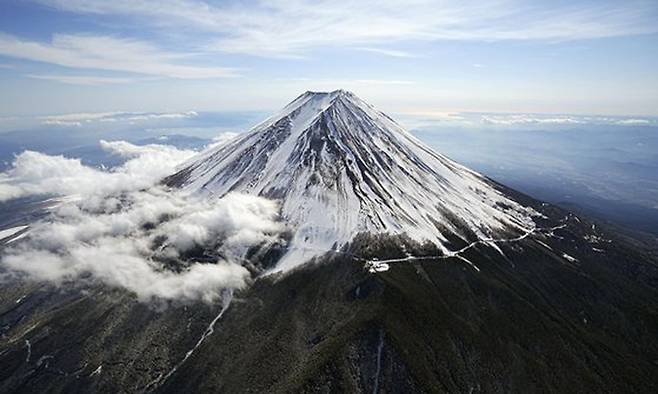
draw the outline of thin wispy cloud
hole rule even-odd
[[[642,126],[647,125],[651,125],[652,123],[650,120],[646,119],[639,119],[631,118],[629,119],[625,119],[619,120],[618,119],[617,124],[622,125],[636,125]]]
[[[338,86],[342,87],[378,85],[412,85],[416,83],[416,81],[400,79],[328,79],[304,77],[295,78],[279,79],[291,82],[298,82],[303,83],[309,86],[309,88],[315,88],[315,86],[322,88],[325,87],[328,89]]]
[[[93,86],[135,83],[141,79],[133,78],[107,77],[95,76],[62,75],[51,75],[31,74],[27,74],[26,77],[34,79],[53,81],[67,84],[78,85]]]
[[[164,51],[147,42],[133,39],[119,38],[107,36],[87,35],[55,34],[50,42],[41,42],[26,40],[8,34],[0,34],[0,55],[22,59],[53,64],[70,68],[115,71],[127,73],[187,79],[232,77],[236,75],[236,71],[230,68],[197,66],[182,64],[190,56],[183,53]]]
[[[262,56],[275,56],[298,54],[306,50],[323,46],[361,45],[368,48],[376,48],[382,54],[403,54],[393,49],[374,47],[374,45],[405,41],[463,40],[474,41],[519,40],[541,40],[562,41],[653,33],[658,29],[652,17],[655,13],[655,3],[643,1],[632,1],[616,3],[603,2],[587,5],[538,5],[532,2],[509,0],[483,2],[477,1],[444,1],[439,4],[430,0],[403,1],[364,1],[354,2],[326,1],[259,1],[255,3],[218,5],[196,0],[161,1],[156,8],[149,1],[57,0],[41,0],[38,2],[66,11],[87,14],[121,15],[157,27],[179,26],[190,29],[217,33],[217,37],[206,49]]]
[[[355,49],[359,50],[369,52],[392,57],[405,58],[415,58],[419,56],[405,51],[398,50],[382,48],[372,47],[360,47]]]
[[[415,128],[436,126],[442,124],[466,125],[470,127],[490,126],[500,128],[546,128],[584,127],[601,126],[623,126],[630,127],[653,126],[658,125],[658,118],[652,117],[606,116],[567,114],[506,113],[445,112],[439,111],[409,111],[398,114],[404,119],[405,124]]]
[[[372,85],[411,85],[416,83],[410,80],[406,80],[384,79],[362,79],[358,80],[350,81],[355,84]],[[340,85],[340,83],[337,84]]]
[[[171,120],[191,118],[198,116],[198,113],[194,111],[187,111],[185,112],[151,113],[145,112],[108,112],[86,113],[76,113],[56,115],[52,115],[41,117],[42,124],[62,126],[79,126],[94,122],[136,122],[165,119],[166,120]]]
[[[527,114],[505,114],[499,115],[491,114],[481,116],[481,122],[486,124],[506,126],[519,125],[608,125],[631,126],[646,126],[655,124],[655,120],[642,118],[614,117],[593,116],[573,115],[549,115]]]

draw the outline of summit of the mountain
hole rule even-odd
[[[288,252],[279,266],[285,268],[298,265],[310,257],[338,247],[351,240],[358,233],[376,233],[405,234],[419,242],[430,241],[446,253],[451,252],[451,242],[457,239],[466,242],[490,239],[502,233],[520,234],[533,227],[535,211],[520,204],[500,190],[492,181],[436,152],[420,141],[389,117],[350,92],[343,90],[329,92],[306,92],[299,96],[277,113],[249,131],[222,145],[200,154],[182,166],[177,173],[167,178],[165,183],[211,198],[220,197],[232,191],[258,195],[280,201],[282,218],[294,233]]]

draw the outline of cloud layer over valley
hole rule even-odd
[[[79,160],[33,152],[24,152],[17,157],[11,169],[0,176],[0,200],[38,194],[68,196],[75,195],[72,202],[65,203],[54,209],[48,219],[30,225],[28,236],[4,249],[0,260],[7,277],[20,277],[62,285],[100,283],[126,289],[136,294],[139,300],[163,299],[215,301],[224,288],[242,288],[247,282],[251,273],[240,264],[246,251],[253,246],[275,242],[283,228],[278,221],[278,207],[275,202],[257,197],[232,194],[211,202],[160,187],[156,184],[178,164],[192,156],[195,152],[162,145],[137,146],[123,141],[110,142],[101,141],[103,148],[128,159],[124,164],[112,170],[101,170],[85,166]]]

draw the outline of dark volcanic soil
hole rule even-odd
[[[529,237],[519,242],[499,244],[504,256],[490,246],[478,245],[462,255],[479,267],[479,272],[457,258],[391,264],[390,271],[372,275],[363,269],[363,262],[345,254],[328,255],[287,275],[261,278],[249,288],[236,293],[230,307],[216,325],[215,330],[169,378],[162,379],[194,346],[222,305],[143,305],[124,291],[99,286],[61,290],[38,284],[4,283],[0,298],[0,392],[170,392],[279,393],[382,392],[441,392],[450,393],[535,392],[658,393],[658,259],[654,248],[631,238],[608,233],[593,223],[550,206],[528,201],[548,216],[546,225],[557,224],[566,217],[566,227],[545,238]],[[380,259],[401,256],[402,239],[361,236],[349,250],[356,255],[377,254]]]

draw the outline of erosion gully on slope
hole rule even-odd
[[[170,377],[184,364],[209,336],[213,334],[216,323],[218,322],[228,309],[233,298],[233,289],[226,289],[222,291],[222,307],[220,311],[210,323],[207,328],[196,343],[185,355],[183,359],[176,364],[174,366],[166,375],[160,374],[157,379],[147,385],[144,391],[152,391],[166,382],[169,377]]]

